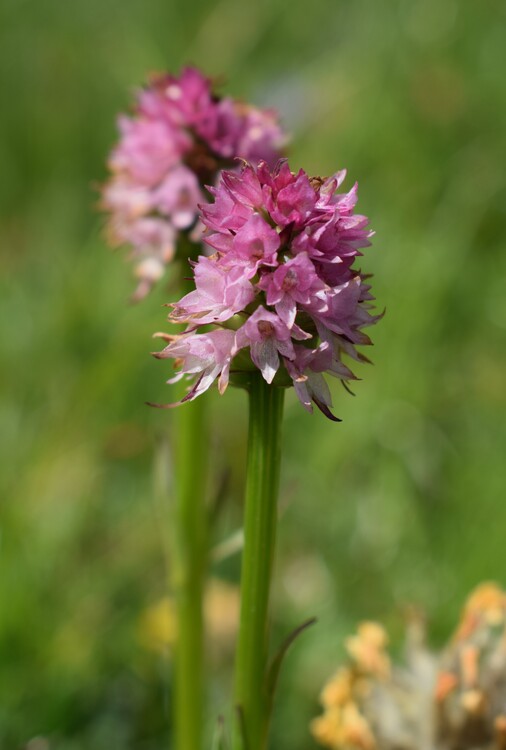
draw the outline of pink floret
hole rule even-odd
[[[194,270],[196,289],[185,296],[175,305],[171,317],[172,321],[178,321],[201,325],[226,321],[244,309],[255,297],[254,288],[240,267],[228,269],[222,267],[206,256],[201,256]]]
[[[205,333],[185,335],[177,338],[156,356],[161,359],[174,358],[182,363],[179,372],[167,382],[175,383],[187,375],[195,381],[188,393],[183,398],[181,402],[190,401],[205,392],[220,375],[220,391],[224,392],[228,384],[228,375],[234,338],[234,333],[228,330],[219,329]]]

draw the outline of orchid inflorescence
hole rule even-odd
[[[102,207],[109,212],[108,232],[112,245],[130,245],[139,282],[133,299],[142,299],[163,274],[166,264],[176,256],[183,298],[172,304],[169,319],[176,332],[155,334],[168,344],[156,357],[174,360],[174,374],[168,382],[190,381],[186,395],[166,408],[194,400],[217,382],[220,394],[231,384],[248,388],[250,424],[245,499],[239,628],[236,651],[234,699],[240,719],[239,732],[245,748],[266,748],[276,678],[286,647],[282,647],[269,668],[269,601],[275,548],[284,387],[293,386],[302,405],[312,413],[314,404],[334,422],[331,393],[325,375],[335,376],[349,391],[347,382],[357,378],[342,358],[369,362],[358,348],[372,343],[363,329],[377,322],[368,277],[354,264],[372,237],[367,217],[356,213],[357,184],[346,192],[338,192],[346,176],[345,169],[327,178],[311,177],[302,170],[293,173],[280,151],[286,140],[275,113],[214,95],[211,80],[194,68],[185,68],[180,76],[158,75],[138,94],[133,115],[119,117],[120,139],[109,160],[112,176],[102,191]],[[180,415],[177,445],[178,465],[172,521],[175,541],[173,562],[178,635],[175,675],[174,727],[176,745],[183,750],[200,750],[203,712],[203,660],[202,601],[208,549],[208,509],[205,502],[207,437],[204,399]]]
[[[358,196],[356,183],[347,193],[336,193],[347,174],[344,170],[326,179],[310,178],[303,170],[293,174],[286,161],[280,161],[272,171],[265,161],[256,166],[245,162],[240,173],[225,170],[217,187],[208,187],[215,202],[200,207],[205,228],[204,240],[215,252],[210,256],[200,256],[194,267],[195,289],[174,305],[168,320],[188,326],[182,335],[161,335],[170,343],[157,357],[175,359],[179,370],[170,383],[188,376],[194,384],[181,401],[189,401],[204,393],[217,378],[220,392],[224,392],[231,378],[258,368],[266,382],[281,385],[293,384],[303,406],[312,412],[312,401],[333,420],[331,394],[323,375],[327,373],[345,382],[356,377],[342,361],[343,353],[359,361],[367,360],[355,347],[372,343],[362,329],[379,319],[369,311],[373,298],[365,275],[353,268],[354,261],[371,241],[367,217],[353,213]]]
[[[163,274],[165,265],[173,259],[179,234],[183,230],[193,229],[198,219],[198,204],[205,199],[205,185],[216,180],[219,170],[233,166],[235,157],[239,156],[255,163],[262,159],[274,165],[286,139],[274,111],[257,108],[228,97],[220,98],[213,93],[212,81],[195,68],[188,67],[177,77],[165,74],[153,77],[149,85],[138,93],[133,115],[119,117],[120,142],[110,154],[109,165],[113,175],[102,190],[102,207],[110,214],[106,232],[113,246],[126,244],[132,248],[132,255],[137,260],[136,274],[140,281],[133,298],[141,300]]]

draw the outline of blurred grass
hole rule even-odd
[[[144,407],[144,400],[168,400],[163,365],[149,358],[151,332],[163,328],[168,290],[160,289],[138,308],[125,305],[131,286],[128,267],[102,244],[93,185],[105,178],[104,158],[115,137],[115,116],[150,69],[178,69],[188,60],[228,79],[227,92],[281,108],[294,135],[290,163],[322,175],[344,166],[360,184],[360,207],[378,233],[363,267],[375,273],[374,290],[388,314],[374,332],[374,368],[364,368],[355,399],[336,389],[336,411],[345,421],[338,426],[308,415],[289,397],[286,419],[283,506],[275,599],[274,639],[279,639],[307,616],[317,614],[320,623],[302,637],[286,662],[276,709],[273,745],[277,750],[311,748],[306,721],[315,714],[318,689],[342,655],[341,637],[362,617],[379,617],[400,634],[403,608],[413,602],[428,611],[435,640],[446,635],[467,590],[485,577],[505,581],[505,427],[506,119],[504,3],[419,0],[272,2],[169,3],[158,0],[72,3],[5,0],[0,7],[0,76],[4,103],[0,124],[1,276],[0,285],[2,470],[1,475],[0,748],[24,747],[35,736],[48,738],[50,750],[152,749],[162,747],[169,733],[170,660],[145,649],[137,631],[142,617],[166,592],[163,510],[154,501],[152,467],[157,435],[170,431],[170,417]],[[217,422],[213,446],[216,474],[231,470],[229,500],[215,535],[219,540],[239,523],[244,452],[245,398],[230,391],[225,399],[212,398]],[[229,652],[213,662],[212,715],[226,708]],[[238,576],[238,559],[216,565],[215,573],[233,582]]]

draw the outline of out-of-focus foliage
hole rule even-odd
[[[312,746],[307,726],[344,634],[362,618],[381,618],[393,633],[402,631],[402,607],[412,602],[428,611],[436,639],[447,635],[466,592],[482,578],[504,578],[506,298],[506,176],[505,4],[497,0],[476,3],[453,0],[339,0],[191,3],[141,0],[66,3],[4,0],[0,8],[0,75],[3,107],[0,123],[2,281],[0,298],[2,470],[1,474],[0,747],[36,750],[151,750],[163,746],[170,732],[170,655],[146,643],[146,622],[166,595],[166,499],[153,479],[153,459],[163,433],[175,442],[170,414],[148,409],[143,402],[170,400],[166,366],[149,358],[151,332],[164,328],[163,303],[176,295],[162,287],[139,307],[125,305],[131,289],[130,269],[103,245],[93,184],[105,178],[104,158],[115,138],[114,117],[150,69],[177,69],[189,61],[227,79],[226,90],[262,105],[278,105],[294,135],[290,162],[320,176],[345,166],[360,183],[360,207],[378,233],[364,266],[375,271],[374,290],[388,314],[374,332],[374,367],[363,368],[356,399],[336,388],[335,404],[342,426],[305,413],[288,397],[279,550],[274,598],[273,645],[311,614],[320,621],[298,641],[285,663],[275,710],[273,748],[303,750]],[[229,391],[223,399],[213,395],[215,486],[229,472],[228,497],[214,533],[218,542],[239,524],[246,405],[243,393]],[[226,708],[231,650],[221,642],[211,647],[210,732],[214,715]],[[238,556],[214,564],[213,574],[231,584],[238,579]]]

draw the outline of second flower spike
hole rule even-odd
[[[102,206],[109,214],[107,231],[110,244],[130,246],[136,265],[136,274],[139,280],[133,299],[142,299],[164,272],[165,265],[173,259],[180,231],[195,229],[198,213],[198,204],[206,199],[205,185],[216,181],[220,169],[234,166],[234,158],[240,157],[255,163],[262,159],[274,165],[287,138],[281,129],[275,112],[258,108],[230,98],[217,96],[213,90],[212,81],[195,68],[188,67],[177,77],[165,74],[153,77],[149,85],[138,93],[133,115],[119,117],[120,141],[110,154],[109,165],[112,175],[102,192]],[[193,234],[196,242],[200,239],[198,229]]]

